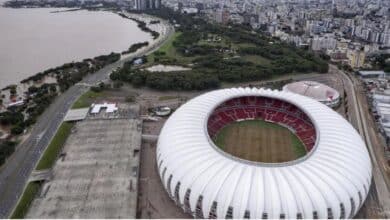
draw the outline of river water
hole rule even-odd
[[[0,88],[16,83],[23,79],[49,68],[58,66],[67,62],[76,61],[113,52],[120,52],[126,49],[133,43],[148,41],[152,40],[151,36],[147,33],[143,32],[138,28],[136,23],[130,20],[122,18],[114,13],[98,11],[79,11],[55,13],[49,13],[60,9],[47,8],[37,9],[13,9],[0,7]]]

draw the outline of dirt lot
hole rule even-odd
[[[192,218],[192,217],[184,213],[184,211],[175,204],[173,200],[169,197],[162,184],[157,170],[156,159],[156,143],[147,143],[143,142],[141,148],[141,161],[139,185],[139,192],[138,203],[137,218]],[[164,121],[154,122],[144,122],[143,134],[158,134],[165,120]]]
[[[243,159],[260,162],[272,163],[285,162],[299,158],[295,147],[304,149],[303,145],[291,131],[279,125],[259,120],[251,120],[249,121],[235,122],[223,128],[217,135],[215,139],[215,144],[228,153]]]

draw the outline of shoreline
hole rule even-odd
[[[61,10],[52,11],[49,13],[57,13],[72,12],[81,10],[85,10],[81,8],[76,8],[72,9],[71,7],[71,9]]]
[[[30,133],[30,129],[34,128],[37,121],[45,110],[51,106],[56,99],[73,87],[79,85],[83,85],[94,86],[98,83],[102,82],[102,80],[86,83],[82,83],[89,78],[97,78],[100,72],[112,66],[117,66],[148,54],[156,50],[167,38],[172,32],[173,28],[164,20],[158,19],[162,23],[158,27],[154,27],[150,30],[157,30],[160,36],[155,39],[151,39],[146,42],[137,43],[133,43],[128,49],[118,53],[112,53],[85,59],[81,61],[66,63],[60,66],[54,68],[50,68],[26,78],[17,83],[6,86],[0,89],[0,114],[6,117],[17,117],[15,116],[9,116],[11,112],[16,112],[10,115],[17,114],[24,120],[19,122],[5,124],[0,130],[3,140],[18,140],[24,135]],[[156,20],[154,16],[136,14],[138,15],[132,15],[143,21]]]
[[[16,206],[25,187],[30,174],[34,170],[37,163],[56,132],[62,121],[64,116],[74,103],[82,94],[88,90],[90,85],[95,85],[109,79],[109,74],[113,71],[134,58],[150,54],[160,48],[169,38],[174,32],[174,28],[166,21],[162,19],[162,23],[164,23],[165,29],[161,29],[161,36],[156,40],[152,44],[126,56],[122,56],[120,60],[106,66],[99,70],[87,75],[78,83],[71,86],[64,92],[58,95],[50,104],[45,107],[43,114],[38,117],[36,122],[28,129],[26,138],[18,144],[17,149],[7,160],[7,162],[0,167],[0,194],[2,194],[0,203],[5,204],[0,211],[0,218],[8,218]]]
[[[131,20],[137,23],[138,28],[139,28],[143,31],[151,34],[154,40],[158,38],[160,34],[158,32],[154,31],[149,28],[147,23],[141,20],[138,19],[140,18],[136,18],[129,16],[126,15],[122,12],[116,13],[123,18]],[[149,25],[151,24],[149,21]]]
[[[161,33],[151,30],[149,26],[152,25],[145,21],[145,17],[141,16],[146,14],[132,14],[131,18],[126,16],[128,15],[124,15],[124,12],[119,12],[111,10],[106,10],[102,9],[96,11],[101,11],[110,12],[118,15],[125,19],[131,20],[137,24],[137,28],[146,33],[151,34],[152,38],[150,41],[144,41],[150,43],[146,47],[152,46],[158,39],[160,37]],[[61,65],[45,69],[37,73],[31,75],[23,79],[18,82],[4,86],[4,87],[0,88],[0,94],[2,90],[3,91],[8,90],[12,87],[16,86],[18,87],[23,84],[27,84],[34,83],[32,79],[41,77],[42,78],[48,76],[47,71],[54,70],[60,68],[65,65],[72,63],[83,62],[81,61],[93,59],[94,58],[83,58],[82,60],[70,62],[67,62]],[[126,51],[133,46],[142,42],[130,44],[128,48],[123,48],[123,51],[117,53],[121,54],[120,60],[131,54],[134,53],[143,48],[139,48],[135,51],[131,53],[127,53],[123,54],[122,53]],[[92,10],[80,8],[69,8],[71,9],[60,10],[49,12],[51,13],[55,13],[72,12],[82,10],[93,11],[97,10]],[[146,26],[148,30],[144,30],[139,27],[140,22],[143,22]],[[158,36],[155,38],[152,32],[158,33]],[[107,55],[109,54],[102,54],[95,57]],[[146,15],[153,19],[151,15]],[[158,21],[162,19],[156,18]],[[164,25],[163,21],[160,25]]]

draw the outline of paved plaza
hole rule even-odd
[[[59,159],[54,167],[52,180],[44,184],[39,194],[30,208],[27,218],[136,218],[138,174],[142,126],[141,121],[136,119],[94,119],[79,122],[75,125],[66,143]]]

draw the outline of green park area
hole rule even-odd
[[[167,41],[154,53],[153,53],[149,56],[152,57],[155,55],[153,54],[163,53],[168,57],[175,57],[178,55],[173,45],[173,43],[177,38],[177,37],[181,35],[181,32],[175,32],[175,33],[171,35]]]
[[[179,97],[177,96],[160,96],[159,99],[159,101],[164,101],[169,100],[176,99]]]
[[[275,38],[265,35],[259,31],[255,32],[249,26],[232,24],[226,26],[209,22],[195,16],[177,13],[164,8],[162,11],[153,12],[155,16],[175,22],[175,31],[160,49],[145,57],[143,65],[135,65],[131,62],[126,63],[122,68],[113,72],[109,77],[115,81],[127,82],[137,87],[147,87],[160,90],[197,90],[214,89],[220,87],[222,83],[230,83],[249,82],[265,80],[287,75],[307,73],[325,73],[329,70],[327,61],[306,49],[299,48]],[[191,70],[180,70],[168,72],[151,72],[144,68],[158,64],[183,66]]]
[[[175,45],[174,47],[174,42],[176,42],[178,38],[180,38],[182,34],[182,32],[178,31],[171,35],[167,41],[156,51],[148,56],[147,58],[147,62],[145,66],[150,66],[158,64],[173,65],[186,65],[191,63],[193,59],[194,58],[190,57],[182,56],[182,54],[176,50]]]
[[[72,109],[86,108],[90,106],[96,98],[103,96],[105,94],[102,92],[97,92],[90,90],[88,91],[79,97],[79,99],[73,104]]]

